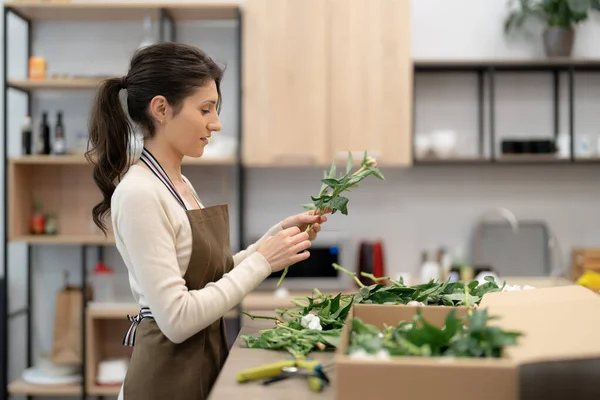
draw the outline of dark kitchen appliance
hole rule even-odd
[[[344,290],[353,287],[353,279],[349,276],[334,269],[332,265],[334,263],[352,271],[356,270],[356,253],[348,251],[349,247],[347,238],[344,234],[336,232],[320,232],[309,249],[310,257],[290,267],[282,285],[289,290],[311,291],[316,287],[323,290]],[[258,289],[275,289],[278,281],[283,272],[273,273],[262,282]]]
[[[502,154],[506,155],[523,154],[556,154],[557,148],[554,140],[544,139],[504,139],[501,143]]]

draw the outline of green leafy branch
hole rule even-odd
[[[403,305],[421,304],[426,305],[442,305],[452,307],[464,306],[469,307],[469,312],[479,304],[486,293],[502,291],[504,285],[500,286],[493,278],[487,277],[485,282],[480,285],[478,281],[466,282],[443,282],[433,281],[413,286],[407,286],[388,277],[375,277],[371,274],[362,272],[361,275],[376,282],[386,282],[366,285],[358,279],[358,275],[334,263],[333,268],[350,276],[355,280],[359,287],[358,292],[343,294],[324,294],[316,288],[310,296],[292,299],[296,307],[275,310],[282,318],[268,317],[263,318],[275,320],[275,327],[262,331],[256,336],[246,335],[242,337],[247,347],[276,350],[285,350],[296,356],[303,356],[315,350],[323,351],[337,347],[343,327],[353,304],[380,304]],[[302,318],[308,314],[313,314],[319,317],[322,330],[318,331],[308,329],[302,326]],[[261,317],[244,313],[254,318]],[[404,347],[410,347],[406,342]]]
[[[403,321],[396,326],[384,326],[382,330],[373,325],[364,323],[358,318],[353,318],[348,354],[358,353],[377,354],[382,351],[390,356],[461,357],[479,358],[484,357],[500,358],[504,348],[516,344],[522,333],[515,331],[506,331],[497,326],[490,326],[487,322],[495,318],[489,316],[487,310],[476,310],[461,319],[456,316],[456,309],[452,309],[446,318],[444,326],[437,327],[427,322],[423,317],[420,308],[416,313],[411,322]]]
[[[351,173],[354,163],[353,156],[349,151],[345,173],[337,177],[337,168],[334,161],[328,171],[324,171],[324,178],[321,180],[322,184],[318,196],[311,196],[312,202],[302,205],[303,208],[311,210],[313,215],[321,214],[326,210],[330,208],[332,215],[339,211],[344,215],[348,215],[348,207],[349,199],[341,194],[354,188],[357,188],[360,182],[369,176],[374,176],[382,180],[386,179],[377,167],[377,163],[374,158],[367,156],[367,152],[365,152],[359,169]],[[286,266],[276,286],[280,286],[288,272],[288,268]],[[304,232],[309,232],[314,225],[309,224]]]

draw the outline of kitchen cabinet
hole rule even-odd
[[[249,166],[306,165],[327,165],[333,160],[344,161],[351,150],[359,159],[365,151],[379,159],[382,165],[395,166],[409,165],[411,161],[412,93],[412,64],[410,50],[409,2],[392,0],[279,0],[247,0],[244,13],[243,122],[243,162]]]
[[[243,74],[243,162],[250,165],[285,165],[322,164],[327,162],[327,85],[328,73],[327,50],[327,1],[317,0],[250,0],[245,3],[242,40],[244,57]]]
[[[362,157],[365,149],[383,165],[409,165],[411,161],[412,75],[412,66],[410,46],[410,13],[408,0],[330,0],[329,27],[330,52],[329,57],[330,78],[329,83],[329,112],[330,156],[345,161],[348,151],[356,152],[355,157]]]

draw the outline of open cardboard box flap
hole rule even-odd
[[[483,392],[487,400],[502,400],[600,398],[600,386],[597,382],[600,371],[600,341],[596,338],[600,329],[600,296],[581,286],[567,286],[516,292],[488,293],[478,307],[487,309],[490,315],[499,317],[489,322],[508,330],[518,330],[524,333],[516,346],[507,347],[502,358],[493,359],[397,357],[387,360],[368,360],[354,359],[347,354],[352,317],[358,317],[364,322],[381,328],[384,324],[395,325],[404,320],[411,320],[418,307],[355,304],[347,321],[335,356],[336,362],[334,386],[335,400],[363,399],[367,397],[397,397],[399,389],[406,398],[444,398],[448,400],[481,400]],[[441,327],[452,307],[419,307],[426,321]],[[464,315],[468,310],[460,306],[456,311],[459,317]]]
[[[507,330],[514,330],[523,332],[516,346],[510,346],[505,349],[505,356],[520,364],[536,362],[594,358],[600,358],[600,342],[597,335],[600,330],[600,296],[580,285],[538,289],[515,292],[492,293],[486,294],[479,305],[479,309],[487,309],[490,316],[499,317],[491,322]]]

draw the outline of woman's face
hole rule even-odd
[[[180,112],[175,116],[169,119],[165,127],[166,139],[176,151],[185,156],[194,157],[201,157],[212,133],[222,130],[216,106],[218,98],[217,88],[215,82],[211,81],[202,87],[198,88],[195,93],[187,97],[183,102]]]

